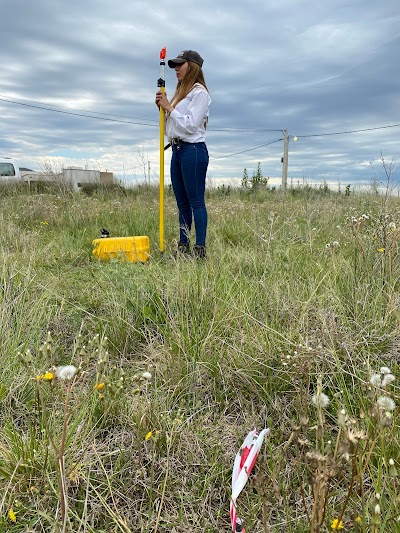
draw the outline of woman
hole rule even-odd
[[[178,82],[174,96],[169,101],[165,92],[157,91],[155,103],[166,111],[165,132],[172,147],[172,154],[170,174],[179,213],[180,235],[177,252],[190,254],[190,242],[189,238],[193,216],[195,225],[196,242],[192,253],[197,257],[204,258],[206,253],[207,212],[205,202],[205,187],[206,175],[209,159],[207,148],[205,142],[205,132],[208,119],[211,100],[204,78],[202,70],[203,60],[199,54],[192,50],[185,50],[174,59],[168,61],[169,67],[175,69]]]

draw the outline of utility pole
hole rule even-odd
[[[148,184],[150,187],[150,161],[148,161]]]
[[[282,172],[282,189],[286,190],[287,186],[288,164],[288,154],[289,142],[289,138],[286,128],[284,131],[284,139],[283,156],[281,159],[282,165],[283,163]]]

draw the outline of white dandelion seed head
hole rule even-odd
[[[329,398],[326,394],[322,393],[319,394],[315,393],[312,397],[312,402],[316,407],[320,407],[325,408],[328,406],[330,401]]]
[[[392,457],[389,461],[389,465],[392,466],[394,466],[395,462],[394,464],[394,461]]]
[[[144,379],[149,380],[153,379],[152,378],[152,374],[150,372],[146,371],[144,372],[143,372],[141,377]]]
[[[377,405],[382,409],[388,412],[393,412],[396,406],[395,403],[393,399],[387,396],[379,396],[377,400]]]
[[[383,374],[390,374],[391,372],[391,371],[388,367],[384,366],[380,368],[380,373]]]
[[[73,365],[67,365],[63,366],[60,366],[56,368],[56,374],[58,378],[58,379],[67,381],[72,379],[75,375],[77,372],[77,368]]]
[[[394,375],[392,374],[386,374],[383,379],[381,384],[382,388],[386,388],[389,384],[394,382],[396,379]]]
[[[381,375],[377,373],[371,375],[370,380],[371,385],[372,385],[377,388],[380,388],[382,383]]]
[[[381,511],[380,509],[380,505],[378,504],[376,504],[374,508],[374,514],[376,515],[380,515]]]

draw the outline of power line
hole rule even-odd
[[[133,124],[147,126],[158,127],[158,124],[152,124],[143,122],[139,122],[127,120],[121,120],[98,116],[92,115],[88,115],[71,111],[66,111],[55,109],[32,103],[17,101],[21,99],[12,100],[0,96],[0,101],[3,101],[14,104],[32,108],[45,110],[59,113],[106,121],[120,123]],[[210,131],[241,132],[282,132],[283,130],[268,129],[260,130],[241,129],[227,128],[225,129],[216,129]],[[254,150],[282,140],[282,137],[280,139],[249,148],[245,150],[222,156],[216,158],[212,158],[212,160],[224,158]],[[91,113],[98,113],[96,112],[88,111]],[[112,117],[116,115],[108,115]],[[61,105],[56,107],[62,107]]]
[[[95,111],[72,108],[67,108],[64,106],[39,102],[32,100],[26,100],[14,97],[13,99],[3,95],[0,95],[0,101],[48,111],[95,119],[100,120],[104,120],[112,122],[132,124],[148,126],[154,127],[158,127],[158,121],[152,121],[151,119],[139,119],[132,117],[121,115],[117,115]],[[240,128],[208,128],[208,131],[232,133],[239,132],[261,133],[266,132],[282,132],[282,129],[262,129]],[[104,117],[116,117],[130,119],[128,120],[122,120],[107,118]],[[142,120],[147,122],[136,122],[137,120],[141,121]],[[61,109],[52,109],[55,107],[61,108]],[[102,116],[94,116],[96,115],[104,115]],[[85,114],[90,112],[90,115]],[[154,122],[154,124],[149,123]]]
[[[283,140],[283,138],[279,138],[279,139],[253,147],[240,151],[226,155],[218,157],[211,158],[211,160],[216,160],[225,158],[240,154],[254,150],[258,148],[264,147],[275,143]]]
[[[31,100],[25,100],[15,97],[12,99],[0,94],[0,100],[8,103],[65,114],[113,122],[140,125],[154,127],[158,127],[158,121],[153,121],[154,123],[150,123],[151,119],[137,119],[132,117],[87,110],[83,110],[74,108],[67,108],[63,106],[38,102]],[[305,138],[330,136],[357,133],[399,127],[400,124],[393,124],[384,126],[335,132],[303,135],[294,135],[298,138]],[[269,132],[283,132],[283,129],[262,129],[240,128],[209,128],[208,131],[221,132],[229,133],[244,132],[258,133]],[[128,120],[119,120],[116,118],[105,118],[108,117],[116,117],[130,119]],[[47,106],[57,107],[70,110],[53,109]],[[249,149],[252,150],[258,148],[256,147]],[[89,115],[84,113],[92,113]]]
[[[393,124],[395,125],[390,125],[378,127],[369,128],[354,130],[344,131],[340,132],[324,133],[318,134],[300,135],[296,135],[294,136],[298,138],[304,138],[317,137],[328,136],[339,135],[357,133],[378,130],[391,128],[398,127],[400,126],[400,124]]]
[[[159,127],[159,123],[151,123],[143,121],[138,121],[141,119],[125,120],[120,120],[117,118],[107,118],[110,117],[117,117],[130,119],[133,117],[129,117],[93,111],[75,109],[74,111],[68,110],[54,109],[46,106],[58,107],[62,108],[64,106],[55,106],[52,104],[43,104],[29,100],[22,101],[18,98],[11,99],[0,95],[0,101],[32,108],[40,109],[53,112],[94,119],[117,123],[130,124],[154,127]],[[336,132],[302,135],[289,136],[299,138],[306,138],[330,136],[359,133],[399,127],[400,124],[393,124],[384,126]],[[285,130],[279,129],[263,129],[233,128],[209,128],[209,131],[231,133],[236,133],[255,132],[259,133],[268,132],[282,132]],[[284,140],[283,137],[275,140],[226,155],[212,158],[210,160],[218,160],[255,150]],[[63,108],[66,109],[74,109],[72,108]],[[91,113],[90,115],[85,113]]]
[[[14,97],[8,97],[10,96],[0,94],[0,99],[5,99],[5,101],[11,101],[11,103],[20,104],[27,103],[36,104],[42,106],[50,107],[56,107],[67,110],[75,112],[77,111],[85,113],[92,113],[97,115],[101,115],[120,118],[124,118],[132,120],[144,120],[148,122],[159,122],[151,119],[140,118],[108,113],[99,112],[91,110],[81,109],[68,107],[56,104],[53,104],[45,102],[41,102],[33,100]],[[51,111],[55,111],[54,109],[48,109]]]
[[[283,129],[259,129],[239,128],[223,128],[217,129],[211,128],[207,128],[207,131],[224,132],[228,133],[231,132],[249,132],[253,133],[258,132],[262,133],[267,132],[278,132],[283,133]]]
[[[0,101],[4,101],[10,103],[24,106],[34,108],[55,112],[65,114],[89,118],[111,122],[119,123],[132,124],[146,126],[154,127],[158,127],[158,124],[152,124],[144,122],[139,122],[127,120],[122,120],[114,119],[92,115],[87,115],[82,113],[78,113],[70,111],[65,111],[59,110],[37,105],[20,102],[15,101],[3,98],[0,98]]]

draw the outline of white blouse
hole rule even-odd
[[[177,138],[190,143],[205,142],[205,126],[209,113],[209,107],[211,103],[211,98],[207,90],[201,84],[197,83],[185,98],[179,102],[169,115],[166,115],[165,126],[165,133],[169,140]]]

